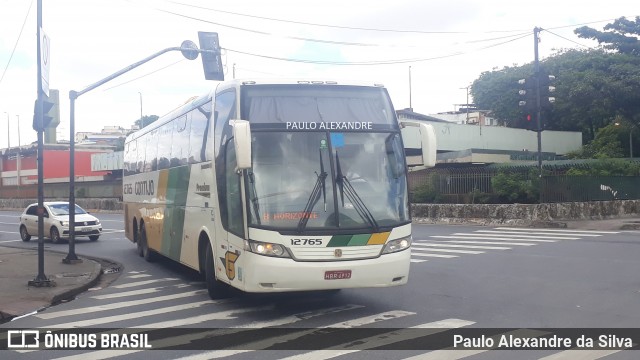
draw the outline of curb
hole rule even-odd
[[[89,281],[75,288],[70,289],[66,291],[56,295],[50,300],[50,306],[57,304],[63,301],[74,297],[79,294],[84,292],[95,285],[100,279],[103,272],[102,269],[102,265],[98,262],[91,259],[83,258],[83,261],[90,261],[94,263],[94,268],[89,278]]]

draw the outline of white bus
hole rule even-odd
[[[137,245],[138,254],[150,262],[159,254],[199,271],[204,277],[210,296],[216,298],[224,295],[229,285],[247,292],[274,292],[393,286],[405,284],[409,277],[411,234],[406,163],[399,123],[386,89],[379,85],[349,84],[321,81],[264,82],[256,80],[220,82],[212,93],[193,100],[128,137],[125,145],[123,191],[126,236]],[[422,124],[415,131],[421,133],[423,165],[432,165],[435,160],[435,139],[431,128]]]

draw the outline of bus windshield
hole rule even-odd
[[[408,221],[406,178],[404,160],[399,133],[325,132],[253,132],[253,167],[247,176],[248,201],[250,225],[284,230],[343,229],[370,229],[377,231],[377,227],[397,226]]]

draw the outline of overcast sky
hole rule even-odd
[[[426,114],[455,110],[457,105],[466,103],[466,88],[483,72],[533,61],[533,27],[549,29],[541,33],[540,58],[548,57],[559,49],[595,47],[597,43],[576,37],[572,30],[584,24],[600,30],[621,15],[631,19],[640,14],[631,0],[592,1],[402,0],[387,1],[369,0],[326,0],[321,2],[237,0],[231,1],[180,0],[174,1],[120,0],[43,0],[43,30],[51,40],[50,88],[60,90],[62,120],[58,130],[58,139],[69,139],[69,90],[79,91],[101,79],[165,48],[178,46],[185,40],[198,41],[197,31],[218,32],[228,79],[237,78],[298,78],[365,81],[385,84],[397,110],[412,106],[414,111]],[[98,88],[79,97],[76,103],[76,131],[100,131],[106,124],[129,128],[141,115],[164,115],[190,98],[208,92],[217,83],[204,80],[201,60],[188,61],[178,51],[163,55]],[[20,123],[20,143],[26,144],[37,140],[32,128],[33,106],[36,95],[36,0],[0,0],[0,148],[18,144],[18,118]],[[285,59],[324,62],[329,64],[297,62]],[[411,98],[409,88],[409,66],[411,70]],[[9,140],[7,134],[7,116],[10,121]]]

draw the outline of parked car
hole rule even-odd
[[[69,202],[44,202],[44,212],[43,216],[44,224],[44,236],[50,238],[53,243],[57,243],[63,238],[68,238],[69,234]],[[91,241],[97,241],[102,231],[102,225],[98,219],[84,210],[76,204],[75,209],[75,236],[88,236]],[[30,240],[32,236],[37,236],[38,232],[38,204],[35,203],[28,206],[20,217],[20,225],[19,229],[21,238],[25,242]]]

